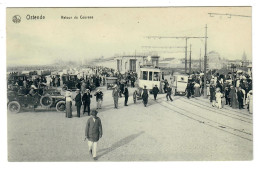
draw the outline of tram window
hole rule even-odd
[[[153,81],[159,81],[159,72],[154,72],[154,76]]]
[[[142,74],[143,75],[142,78],[143,80],[147,80],[148,79],[147,75],[148,77],[148,72],[147,71],[143,71]]]
[[[152,81],[152,78],[153,72],[149,72],[149,81]]]

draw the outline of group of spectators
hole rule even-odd
[[[219,75],[220,74],[213,75],[209,78],[207,78],[206,87],[207,95],[213,107],[222,108],[226,105],[231,107],[235,109],[243,109],[247,108],[250,114],[252,111],[252,97],[253,93],[252,88],[252,78],[248,75],[244,73],[233,73],[235,74]],[[194,97],[199,97],[204,94],[204,76],[199,76],[190,77],[186,88],[187,94],[187,98]]]

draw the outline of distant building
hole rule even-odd
[[[140,66],[142,66],[149,63],[153,65],[158,67],[159,65],[159,56],[143,56],[139,55],[137,56],[128,55],[124,56],[119,56],[114,58],[114,59],[116,62],[116,70],[121,73],[124,73],[129,71],[132,72],[139,72],[140,70]]]
[[[135,56],[131,55],[123,55],[125,56],[120,56],[107,58],[103,58],[103,57],[96,59],[91,62],[91,64],[97,66],[101,66],[111,68],[121,73],[130,72],[136,72],[138,73],[140,69],[140,66],[142,66],[146,64],[151,64],[158,67],[159,65],[159,56],[151,56],[139,55]]]

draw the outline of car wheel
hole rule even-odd
[[[18,113],[20,111],[21,107],[22,106],[18,103],[20,102],[15,101],[11,101],[8,105],[8,110],[13,113]]]
[[[65,101],[59,101],[56,105],[56,110],[59,112],[64,112],[66,108],[66,104]]]
[[[51,96],[47,95],[43,96],[42,96],[40,100],[40,103],[42,107],[48,108],[53,104],[53,100]]]

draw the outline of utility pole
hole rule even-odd
[[[200,64],[199,62],[200,72],[202,70],[201,63],[201,47],[200,50]]]
[[[191,75],[191,43],[190,45],[190,57],[189,61],[190,59],[189,66],[189,75]]]
[[[185,39],[186,44],[185,45],[185,73],[187,73],[187,45],[188,39],[203,39],[208,37],[191,36],[147,36],[145,37],[149,39],[152,38],[156,38],[160,39],[167,38],[184,39]]]
[[[207,98],[207,85],[206,87],[207,82],[206,84],[207,78],[207,73],[206,75],[207,71],[206,73],[207,69],[207,25],[206,23],[205,30],[205,49],[204,64],[204,97]]]
[[[189,39],[185,38],[186,42],[185,49],[185,73],[187,73],[187,40]]]

